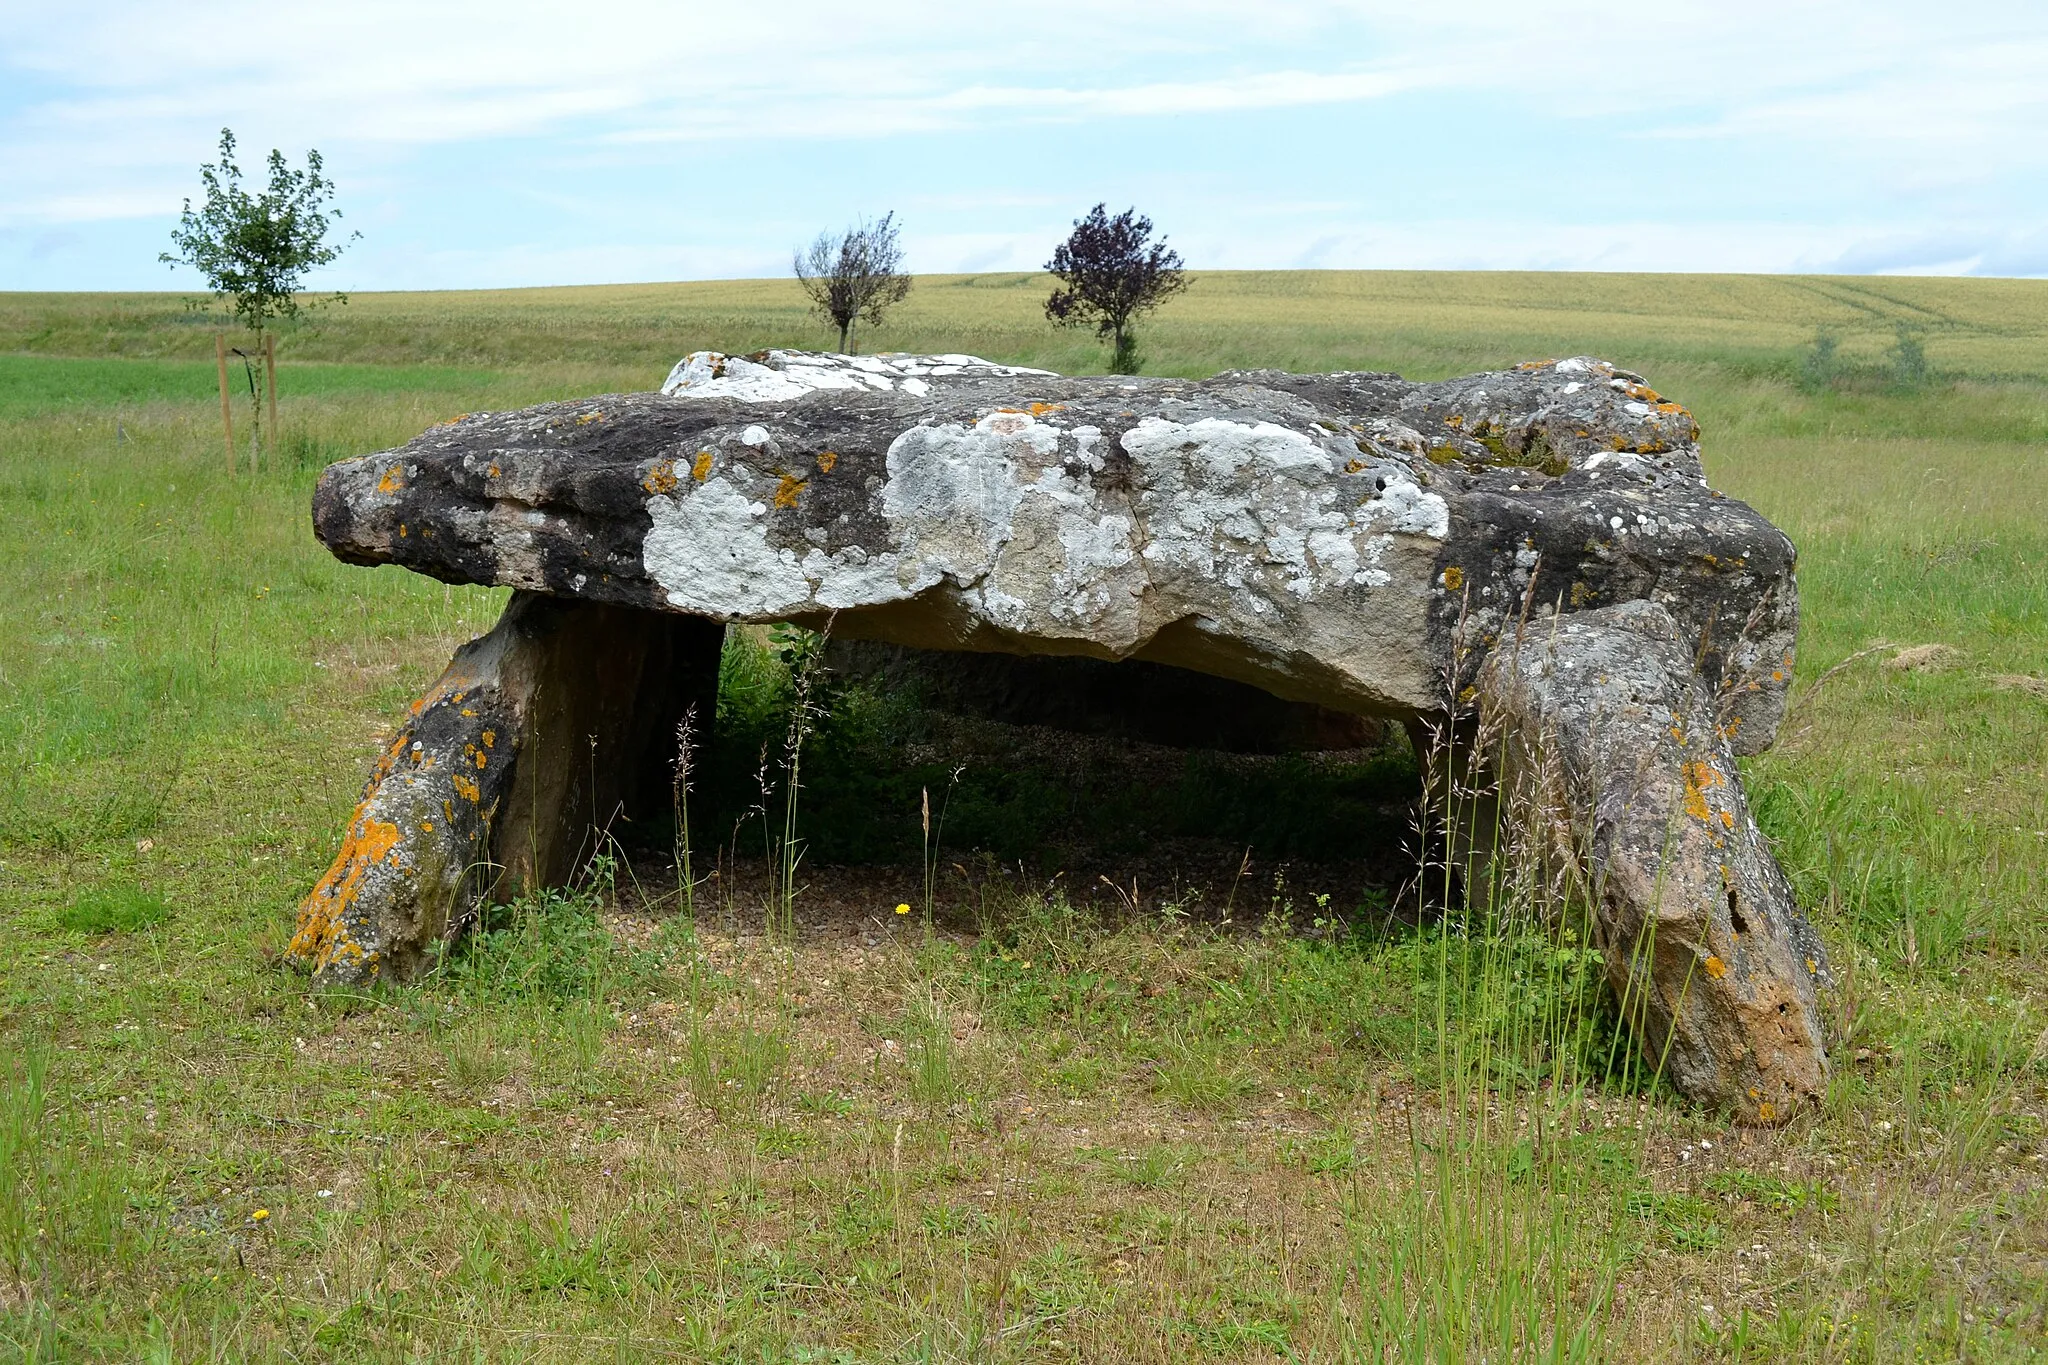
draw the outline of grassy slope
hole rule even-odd
[[[995,896],[1014,925],[980,944],[928,947],[900,924],[816,930],[789,962],[763,947],[743,899],[704,931],[705,965],[672,930],[590,991],[440,986],[360,1005],[314,1000],[264,958],[329,854],[379,730],[495,607],[493,595],[335,565],[309,541],[304,509],[313,469],[467,409],[652,384],[684,349],[821,343],[786,282],[771,282],[357,298],[284,343],[287,443],[257,481],[222,476],[208,323],[171,296],[0,296],[0,1019],[7,1041],[0,1139],[0,1336],[63,1354],[357,1358],[468,1348],[483,1356],[768,1355],[835,1343],[863,1358],[1271,1357],[1275,1341],[1327,1359],[1370,1312],[1370,1268],[1405,1248],[1430,1268],[1511,1237],[1452,1236],[1462,1185],[1422,1208],[1407,1116],[1431,1099],[1411,1020],[1431,1009],[1410,945],[1197,933],[1164,921],[1093,932]],[[1998,679],[2048,675],[2048,286],[2026,282],[1520,275],[1206,275],[1144,335],[1155,373],[1247,366],[1391,368],[1422,378],[1543,355],[1594,352],[1643,370],[1701,415],[1714,479],[1786,525],[1803,547],[1802,696],[1779,750],[1751,765],[1752,783],[1846,978],[1829,1002],[1845,1061],[1825,1116],[1777,1134],[1736,1134],[1668,1102],[1599,1091],[1535,1196],[1495,1187],[1491,1201],[1606,1226],[1600,1235],[1544,1234],[1583,1298],[1618,1257],[1613,1331],[1631,1350],[1866,1357],[2021,1352],[2045,1321],[2041,968],[2048,964],[2048,699]],[[926,279],[878,344],[1089,370],[1101,351],[1042,325],[1032,277]],[[170,906],[161,924],[107,937],[63,925],[82,895],[140,893]],[[1875,377],[1901,321],[1919,330],[1937,382],[1895,391]],[[1825,327],[1862,372],[1814,393],[1796,384],[1801,351]],[[1877,640],[1956,647],[1946,672],[1892,673],[1875,655],[1828,672]],[[1479,1266],[1482,1284],[1531,1280],[1532,1252]],[[47,1116],[27,1123],[27,1066],[47,1066]],[[918,900],[915,872],[853,897]]]

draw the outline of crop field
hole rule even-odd
[[[2048,282],[1969,280],[1322,272],[1202,274],[1140,332],[1147,373],[1378,368],[1424,378],[1592,353],[1640,372],[1699,416],[1711,479],[1783,525],[1799,544],[1803,623],[1792,708],[1776,749],[1744,763],[1750,792],[1839,978],[1823,1000],[1835,1070],[1822,1111],[1759,1130],[1690,1107],[1631,1058],[1579,936],[1516,916],[1409,923],[1342,870],[1356,840],[1398,852],[1415,763],[1402,753],[1249,764],[1110,743],[1075,755],[1028,736],[996,742],[806,672],[811,642],[786,631],[734,632],[724,663],[718,737],[682,824],[597,863],[574,889],[502,908],[415,984],[321,993],[279,960],[299,899],[326,868],[375,754],[457,644],[492,625],[504,594],[338,564],[311,537],[307,503],[318,469],[468,411],[655,386],[688,350],[828,345],[790,281],[359,296],[280,336],[281,422],[258,471],[225,469],[210,313],[175,294],[0,296],[0,1350],[25,1360],[1350,1361],[2031,1359],[2048,1353]],[[1106,348],[1044,324],[1040,276],[927,277],[863,350],[960,351],[1078,373],[1103,369]],[[816,682],[823,707],[793,804],[778,767],[795,692]],[[1187,849],[1237,868],[1220,883],[1162,873]]]

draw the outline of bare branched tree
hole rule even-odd
[[[839,330],[839,348],[842,353],[854,353],[853,329],[857,321],[878,326],[887,309],[906,298],[912,279],[902,271],[903,256],[892,211],[876,222],[863,221],[841,234],[821,233],[808,249],[794,254],[794,270],[816,313]]]
[[[1076,221],[1070,237],[1059,245],[1046,267],[1063,285],[1049,298],[1044,309],[1049,320],[1060,326],[1093,325],[1099,338],[1112,341],[1111,373],[1137,374],[1141,362],[1132,328],[1136,318],[1187,287],[1181,256],[1166,246],[1165,237],[1151,242],[1152,221],[1130,209],[1112,218],[1100,202],[1083,218]]]

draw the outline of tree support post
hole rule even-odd
[[[229,477],[235,475],[236,461],[232,428],[231,405],[228,383],[226,356],[227,351],[223,333],[216,332],[216,349],[219,395],[224,431],[224,439]]]
[[[276,380],[275,340],[274,334],[266,332],[264,338],[264,351],[268,400],[270,438],[274,445],[278,431],[277,387]]]

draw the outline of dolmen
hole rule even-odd
[[[1694,418],[1633,374],[1585,356],[1427,384],[1379,373],[1226,372],[1207,380],[1063,376],[956,355],[859,357],[772,351],[688,356],[660,390],[460,417],[394,449],[330,465],[313,495],[315,533],[341,560],[515,590],[497,627],[461,648],[379,759],[332,868],[305,900],[290,951],[324,983],[410,975],[486,896],[566,882],[615,818],[669,807],[679,725],[709,727],[727,624],[785,622],[909,650],[1137,661],[1215,676],[1304,708],[1404,723],[1430,753],[1429,803],[1471,898],[1533,860],[1553,893],[1588,908],[1608,977],[1648,1059],[1686,1095],[1757,1123],[1783,1120],[1822,1094],[1827,1066],[1816,996],[1828,967],[1746,799],[1736,759],[1770,746],[1785,708],[1797,619],[1794,545],[1757,511],[1706,486]]]

